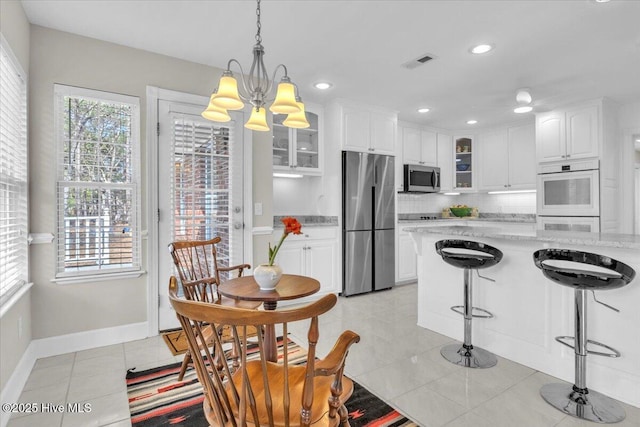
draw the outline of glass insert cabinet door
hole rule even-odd
[[[470,137],[457,137],[455,140],[455,176],[454,187],[458,189],[473,188],[473,172],[472,168],[473,142]]]
[[[273,163],[274,169],[318,170],[320,166],[319,159],[320,148],[319,145],[319,119],[318,114],[307,111],[306,114],[310,127],[303,129],[297,129],[289,128],[282,124],[287,115],[274,115],[273,122]]]

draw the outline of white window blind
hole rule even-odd
[[[28,281],[28,209],[27,129],[26,84],[25,75],[3,37],[0,37],[0,236],[0,305],[7,301],[11,295]]]
[[[134,97],[66,86],[55,85],[55,115],[57,122],[56,132],[58,141],[58,219],[57,242],[57,277],[95,275],[140,270],[140,253],[139,124],[139,99]]]
[[[231,225],[231,206],[230,197],[231,191],[230,144],[232,129],[198,120],[186,115],[175,115],[172,120],[173,128],[173,167],[171,171],[171,199],[174,213],[173,240],[205,240],[219,236],[223,240],[217,245],[218,263],[222,266],[228,266],[230,257]]]

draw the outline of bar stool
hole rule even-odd
[[[595,299],[595,291],[620,288],[633,280],[635,272],[630,266],[609,257],[596,254],[571,250],[555,249],[545,249],[534,252],[533,256],[535,265],[542,270],[545,277],[557,283],[574,289],[575,323],[574,322],[575,337],[559,336],[554,339],[560,343],[573,349],[575,354],[575,384],[569,385],[556,383],[544,385],[539,392],[546,402],[565,413],[578,418],[600,423],[615,423],[624,420],[626,415],[624,410],[617,402],[610,398],[587,388],[586,381],[586,359],[588,354],[617,358],[621,353],[607,345],[587,339],[587,291],[592,291],[595,302],[617,312],[619,310]],[[607,352],[588,350],[588,343],[609,351]],[[590,265],[599,269],[593,269],[575,267],[575,263]]]
[[[483,243],[463,240],[442,240],[435,243],[436,250],[446,263],[456,267],[464,269],[464,305],[451,307],[452,310],[464,316],[464,344],[452,344],[441,348],[441,355],[450,362],[462,366],[472,368],[488,368],[497,365],[497,357],[486,350],[472,346],[472,318],[492,318],[493,314],[486,310],[472,306],[472,276],[471,271],[475,270],[479,277],[492,281],[495,280],[480,275],[476,270],[493,266],[500,262],[503,256],[502,252],[496,248]],[[474,310],[483,314],[473,314]]]

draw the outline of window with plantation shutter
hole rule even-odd
[[[28,279],[28,205],[27,132],[26,77],[3,37],[0,36],[0,305],[4,304]]]
[[[110,275],[141,270],[140,249],[139,128],[139,99],[134,97],[55,84],[55,116],[57,123],[56,132],[58,143],[58,186],[57,278],[80,276]]]

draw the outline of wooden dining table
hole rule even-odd
[[[311,295],[320,290],[320,284],[317,280],[310,277],[297,275],[283,274],[275,289],[271,290],[261,290],[252,276],[245,276],[228,280],[218,286],[218,291],[221,295],[238,300],[253,301],[262,301],[264,310],[275,310],[279,301],[296,299]],[[277,348],[275,328],[273,324],[265,326],[265,349],[267,360],[277,362]]]

